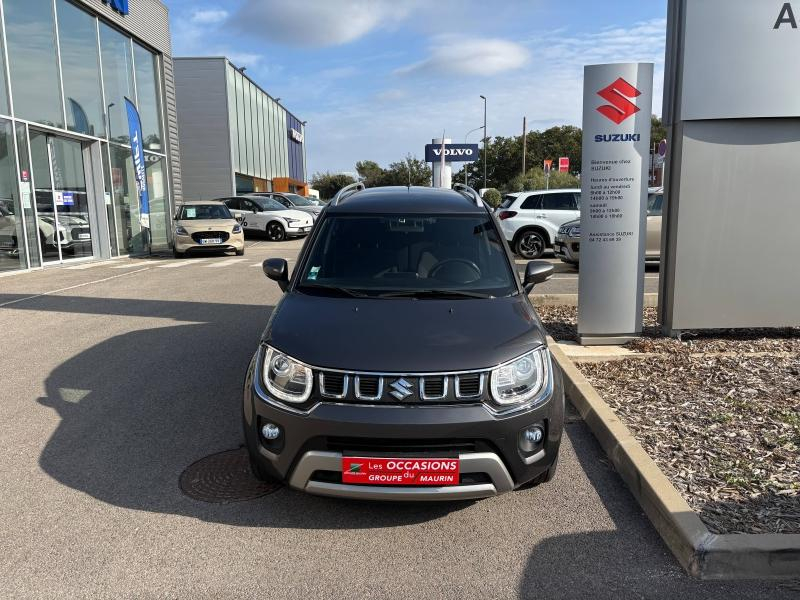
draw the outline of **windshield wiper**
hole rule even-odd
[[[313,284],[306,283],[301,284],[300,289],[309,289],[322,290],[336,292],[346,295],[358,298],[367,298],[372,296],[356,290],[342,287],[319,284]]]
[[[389,292],[378,295],[379,298],[419,297],[432,298],[450,298],[455,297],[484,299],[495,298],[492,295],[483,293],[460,290],[446,290],[422,289],[420,290],[406,290]]]

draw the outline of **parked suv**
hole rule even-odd
[[[544,329],[527,295],[535,284],[550,278],[554,268],[545,261],[531,261],[521,283],[497,222],[475,191],[457,183],[457,191],[415,187],[365,188],[360,182],[341,191],[326,208],[299,257],[291,278],[286,259],[266,259],[263,271],[286,292],[274,310],[248,370],[244,387],[243,425],[252,468],[256,477],[283,480],[295,489],[322,495],[382,500],[425,500],[482,498],[551,479],[555,471],[564,422],[564,395],[560,373],[551,360]]]
[[[298,210],[309,213],[315,221],[324,207],[320,205],[312,199],[292,193],[278,193],[256,192],[249,195],[255,196],[271,198],[282,204],[285,208]]]
[[[552,247],[559,228],[565,223],[580,217],[580,189],[559,189],[555,190],[516,193],[504,196],[503,201],[496,211],[501,223],[504,234],[511,248],[521,257],[527,259],[535,259],[541,257],[545,250]]]
[[[309,213],[288,209],[274,199],[253,195],[247,195],[231,198],[221,199],[237,220],[240,220],[245,230],[263,232],[270,241],[282,241],[288,238],[306,236],[311,230],[314,219]]]
[[[661,245],[661,235],[663,200],[663,188],[649,188],[646,223],[646,247],[645,260],[655,262],[660,261]],[[577,265],[580,259],[580,241],[581,235],[580,220],[576,219],[561,226],[555,239],[554,248],[555,255],[564,262]]]

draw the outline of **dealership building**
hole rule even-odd
[[[167,249],[171,242],[171,207],[182,198],[174,83],[167,7],[157,0],[0,0],[1,57],[0,66],[0,271],[21,270],[78,260],[105,259],[143,251],[149,244],[153,250]],[[150,199],[149,235],[143,233],[136,176],[132,157],[126,99],[137,107],[141,123],[144,170]]]
[[[181,58],[174,59],[184,196],[187,200],[210,199],[251,192],[290,192],[307,195],[305,140],[305,124],[249,77],[226,58]]]

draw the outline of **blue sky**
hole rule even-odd
[[[660,115],[667,0],[565,0],[561,2],[526,0],[164,0],[170,9],[174,56],[226,55],[302,120],[307,120],[309,171],[353,172],[356,160],[371,159],[385,165],[410,153],[422,158],[425,144],[445,131],[454,141],[463,142],[468,131],[483,124],[482,94],[488,97],[488,135],[520,135],[524,115],[531,130],[562,124],[581,124],[582,65],[610,62],[642,61],[655,63],[654,112]],[[475,143],[481,135],[475,131],[469,138]]]

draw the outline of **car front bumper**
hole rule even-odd
[[[285,230],[287,237],[296,237],[305,236],[309,234],[313,228],[313,224],[311,225],[306,225],[294,227],[287,226]]]
[[[554,367],[552,390],[547,400],[535,408],[508,415],[497,415],[481,404],[447,405],[367,405],[320,402],[308,414],[283,407],[272,401],[260,381],[261,364],[258,352],[251,362],[246,379],[243,402],[243,422],[246,441],[251,455],[265,472],[295,489],[319,495],[377,500],[443,500],[483,498],[506,492],[545,475],[557,458],[564,424],[564,395],[560,372]],[[437,487],[427,486],[354,485],[341,482],[342,460],[344,456],[357,457],[459,458],[461,478],[458,485]],[[544,429],[543,441],[528,452],[521,450],[520,440],[523,430],[536,424]],[[266,422],[276,424],[282,432],[276,441],[263,439],[261,429]]]
[[[209,251],[231,251],[233,250],[240,251],[244,248],[245,242],[243,234],[231,234],[228,240],[220,244],[201,244],[197,242],[189,236],[182,236],[176,235],[174,239],[175,250],[179,252],[186,252],[190,250]]]
[[[571,238],[561,235],[560,235],[555,238],[553,247],[556,256],[564,262],[575,264],[579,264],[580,239]]]

